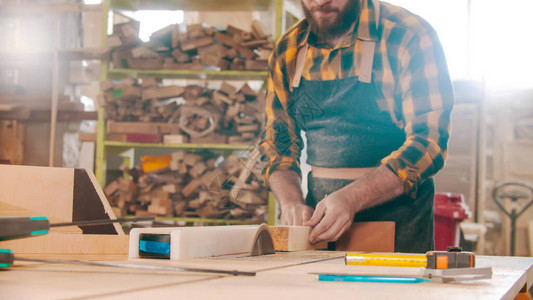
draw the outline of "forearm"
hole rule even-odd
[[[269,180],[269,185],[271,190],[278,202],[281,207],[285,205],[296,204],[303,204],[304,202],[303,196],[301,188],[301,183],[300,176],[297,172],[289,170],[276,170],[270,175]]]
[[[402,182],[397,175],[393,173],[390,169],[383,165],[381,165],[375,170],[346,186],[339,191],[353,207],[355,213],[379,205],[397,197],[403,194],[404,190]]]

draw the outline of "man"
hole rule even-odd
[[[269,73],[265,131],[260,145],[266,165],[264,175],[281,208],[281,222],[286,225],[304,225],[313,227],[309,236],[309,242],[336,241],[354,221],[392,221],[396,223],[395,252],[424,252],[433,249],[433,208],[434,184],[431,177],[443,167],[446,156],[451,111],[453,104],[453,92],[442,48],[435,32],[427,22],[402,8],[374,0],[301,0],[306,18],[293,26],[280,38],[269,62]],[[300,154],[303,144],[300,134],[301,129],[306,133],[308,163],[313,167],[308,179],[308,195],[304,201],[301,187]]]

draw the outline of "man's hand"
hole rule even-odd
[[[310,219],[314,211],[311,207],[306,205],[302,203],[289,203],[281,206],[281,221],[282,225],[293,226],[300,226]]]
[[[310,220],[303,225],[314,227],[309,234],[309,242],[312,244],[323,241],[337,241],[343,233],[349,228],[353,221],[356,210],[355,206],[343,193],[342,189],[325,198],[317,204],[316,209]]]
[[[350,226],[353,222],[354,217],[357,212],[376,206],[397,197],[403,193],[403,187],[402,183],[396,175],[385,166],[381,165],[377,169],[349,184],[325,198],[317,204],[315,211],[309,221],[303,224],[312,227],[309,237],[309,242],[313,244],[323,241],[337,241],[341,236]]]
[[[279,204],[281,211],[281,223],[284,225],[294,225],[296,226],[301,225],[310,218],[313,213],[313,209],[305,204],[302,194],[300,176],[296,172],[287,170],[276,170],[271,175],[269,181],[270,188]]]

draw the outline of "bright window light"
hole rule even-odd
[[[451,77],[455,79],[463,79],[469,77],[468,60],[468,2],[464,0],[429,1],[425,0],[391,0],[390,3],[403,7],[420,16],[430,23],[437,33],[445,52]]]
[[[152,33],[167,26],[171,24],[179,24],[183,22],[184,16],[183,11],[179,10],[175,11],[161,10],[141,10],[123,14],[136,20],[140,21],[140,30],[139,35],[140,39],[144,41],[148,41]]]
[[[97,5],[102,3],[102,0],[84,0],[84,3],[87,5]]]
[[[505,90],[528,89],[533,88],[533,82],[531,72],[533,68],[533,39],[528,37],[528,29],[533,28],[533,19],[530,15],[533,10],[533,0],[509,0],[504,3],[500,0],[388,0],[392,4],[399,5],[424,18],[435,28],[445,51],[450,72],[452,79],[468,79],[482,82],[488,91]]]
[[[509,0],[505,2],[493,0],[472,0],[472,54],[473,75],[477,78],[482,78],[487,89],[498,90],[506,90],[529,89],[533,88],[533,76],[531,72],[533,68],[533,40],[528,33],[533,27],[533,19],[530,14],[533,9],[533,0]]]

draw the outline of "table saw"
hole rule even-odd
[[[533,258],[525,257],[509,257],[477,256],[477,267],[493,267],[493,278],[459,283],[445,283],[429,282],[415,283],[323,282],[318,280],[318,274],[385,274],[399,276],[417,276],[420,270],[416,268],[365,266],[347,266],[344,262],[345,252],[340,251],[306,250],[307,251],[283,252],[261,256],[229,255],[216,257],[183,259],[178,261],[149,259],[134,262],[139,264],[232,270],[256,272],[256,276],[241,276],[214,274],[198,272],[154,271],[94,266],[27,262],[18,262],[8,271],[0,272],[0,298],[5,299],[215,299],[286,299],[309,298],[336,299],[345,298],[370,299],[512,299],[522,290],[528,289],[533,281]],[[108,261],[129,263],[126,255],[93,255],[69,258],[97,261]]]

